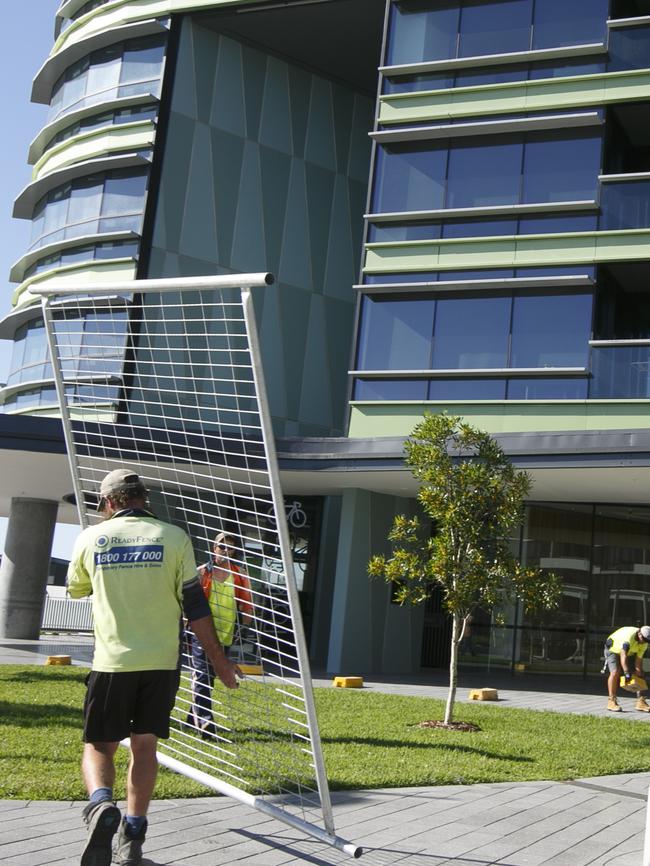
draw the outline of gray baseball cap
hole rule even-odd
[[[643,638],[646,642],[650,642],[650,626],[646,625],[642,627],[639,630]]]
[[[123,492],[127,492],[131,493],[135,496],[146,494],[147,490],[137,473],[133,469],[121,468],[112,471],[105,476],[100,485],[100,499],[98,507],[102,507],[104,498]]]

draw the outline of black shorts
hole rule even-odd
[[[83,741],[92,743],[105,742],[117,742],[134,734],[153,734],[162,739],[169,738],[169,722],[180,680],[180,672],[176,670],[144,671],[108,673],[92,671],[86,679],[87,690],[84,702],[84,718]]]

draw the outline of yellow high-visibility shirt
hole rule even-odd
[[[92,596],[95,639],[93,670],[105,672],[152,670],[175,670],[179,657],[179,628],[182,609],[183,584],[197,577],[196,565],[190,539],[181,528],[161,521],[146,512],[126,512],[83,531],[75,544],[67,578],[68,591],[73,598]]]

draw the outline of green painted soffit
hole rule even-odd
[[[540,235],[483,237],[478,238],[376,243],[367,244],[364,271],[371,274],[455,270],[520,267],[571,264],[589,264],[602,262],[650,259],[650,229],[641,229]]]
[[[174,13],[197,11],[203,11],[213,8],[249,4],[260,0],[113,0],[85,14],[72,23],[55,41],[50,56],[54,55],[76,42],[100,32],[141,20],[166,17]]]
[[[585,401],[556,402],[534,401],[432,403],[428,402],[370,403],[352,403],[348,438],[394,437],[408,436],[426,411],[436,413],[446,411],[463,417],[470,423],[490,433],[515,432],[535,432],[581,430],[646,429],[650,423],[650,401]]]
[[[36,180],[52,171],[59,169],[73,163],[84,161],[116,151],[136,151],[148,149],[154,144],[156,128],[152,120],[145,120],[104,127],[75,135],[48,149],[33,167],[32,179]]]
[[[383,124],[401,124],[479,115],[493,115],[507,113],[597,106],[613,103],[646,100],[650,97],[650,69],[544,79],[522,82],[515,82],[380,96],[379,122]]]

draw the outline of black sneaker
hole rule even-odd
[[[142,846],[144,842],[148,824],[146,820],[138,833],[134,835],[125,818],[123,818],[119,830],[115,855],[116,863],[120,866],[139,866],[142,862]]]
[[[80,866],[110,866],[112,858],[112,839],[120,824],[121,814],[116,805],[110,801],[104,801],[99,803],[88,803],[83,810],[83,818],[88,828],[86,844],[81,856]]]

